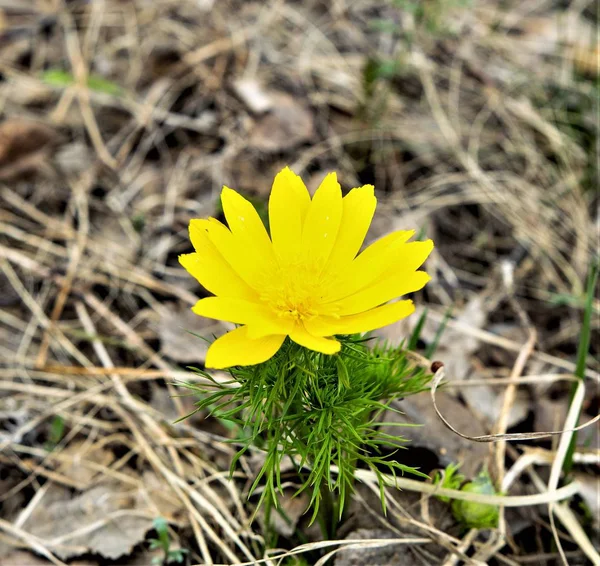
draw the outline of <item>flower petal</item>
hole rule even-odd
[[[376,283],[365,288],[355,294],[340,300],[336,304],[338,308],[337,314],[342,317],[368,311],[393,299],[421,289],[431,278],[425,271],[407,272],[402,271],[390,276],[385,277]]]
[[[336,241],[328,262],[327,270],[332,273],[336,273],[340,268],[345,267],[355,258],[363,243],[375,211],[377,200],[374,195],[374,188],[371,184],[358,188],[352,189],[343,199],[343,209],[341,221]]]
[[[265,305],[257,302],[233,298],[210,297],[199,300],[191,310],[197,315],[219,320],[248,325],[248,336],[253,339],[272,334],[288,334],[294,325],[293,320],[289,318],[279,317]]]
[[[248,332],[248,337],[252,339],[256,339],[275,334],[282,334],[289,335],[295,326],[295,322],[292,318],[275,317],[271,318],[258,319],[247,324]]]
[[[324,179],[314,195],[307,212],[302,235],[302,251],[305,259],[310,260],[313,265],[324,266],[335,244],[340,224],[343,209],[341,189],[335,173],[330,173]]]
[[[203,248],[197,253],[184,254],[179,256],[179,262],[205,289],[212,293],[228,297],[236,297],[251,300],[256,298],[257,294],[242,280],[209,241],[207,246]]]
[[[198,238],[203,231],[210,241],[235,272],[253,289],[260,290],[270,275],[273,266],[261,261],[251,243],[235,237],[229,228],[214,218],[192,220],[190,224],[190,232],[192,236],[192,241],[194,245],[194,237]]]
[[[280,349],[286,335],[272,335],[257,339],[252,339],[248,337],[246,326],[241,326],[218,338],[209,348],[206,357],[205,366],[209,368],[221,369],[237,365],[252,365],[264,362],[272,357]]]
[[[319,336],[330,336],[338,334],[350,334],[366,332],[389,325],[413,313],[415,309],[413,302],[410,300],[406,300],[388,304],[360,313],[353,315],[339,317],[316,317],[306,322],[305,325],[307,329],[311,334]]]
[[[271,237],[276,255],[281,261],[286,259],[292,260],[298,256],[301,248],[303,223],[311,202],[310,195],[301,178],[286,167],[278,173],[274,180],[269,201],[269,217]]]
[[[404,243],[396,246],[385,274],[389,275],[402,271],[408,272],[413,271],[421,267],[432,251],[434,247],[433,241],[430,238],[429,240]]]
[[[258,303],[241,299],[214,297],[201,299],[192,307],[192,311],[199,316],[241,324],[246,324],[254,320],[268,316],[268,309]]]
[[[367,247],[356,259],[354,265],[361,266],[371,264],[379,265],[381,263],[387,265],[388,256],[397,246],[405,243],[415,234],[415,230],[399,230],[391,233],[377,240]]]
[[[312,350],[327,354],[336,354],[341,348],[341,343],[335,339],[329,338],[325,338],[321,336],[316,336],[310,333],[301,325],[297,325],[289,335],[292,340],[300,345]]]
[[[348,265],[342,266],[335,283],[329,286],[329,290],[323,302],[329,302],[355,293],[379,278],[389,267],[397,247],[403,244],[414,235],[414,230],[407,231],[396,231],[381,238],[370,245]]]
[[[223,187],[221,198],[223,209],[227,223],[237,242],[252,259],[258,264],[261,269],[265,269],[276,262],[272,244],[264,225],[254,206],[246,199],[235,191],[227,187]]]

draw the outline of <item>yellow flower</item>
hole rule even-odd
[[[228,227],[214,218],[190,220],[189,232],[195,253],[179,256],[181,265],[215,296],[199,300],[192,310],[199,315],[243,325],[218,338],[210,347],[206,359],[206,367],[219,368],[260,363],[270,358],[278,351],[286,337],[309,349],[328,354],[336,354],[342,345],[333,336],[364,332],[390,324],[414,312],[413,301],[406,300],[390,303],[392,299],[420,289],[431,279],[424,271],[417,271],[433,248],[432,240],[409,242],[415,231],[397,231],[380,239],[358,254],[377,206],[373,185],[353,189],[343,198],[335,172],[327,175],[312,198],[300,177],[286,167],[275,177],[269,202],[270,237],[253,206],[235,191],[224,186],[221,196],[222,204]]]

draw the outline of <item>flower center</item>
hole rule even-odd
[[[322,301],[326,285],[322,275],[322,270],[312,262],[297,261],[280,267],[266,283],[260,297],[278,316],[291,318],[299,322],[305,320],[310,319],[320,314]]]

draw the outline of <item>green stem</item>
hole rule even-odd
[[[334,539],[337,531],[338,521],[338,514],[337,503],[327,483],[323,483],[320,490],[321,492],[321,503],[320,505],[317,519],[321,528],[322,533],[325,540],[330,540]]]
[[[266,496],[264,503],[264,511],[265,539],[265,543],[267,548],[272,548],[274,544],[275,533],[271,523],[271,516],[274,503],[272,500],[271,496]]]

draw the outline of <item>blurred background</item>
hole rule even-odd
[[[458,431],[473,437],[495,431],[524,432],[563,429],[575,373],[588,381],[579,407],[582,422],[599,413],[599,300],[587,277],[598,257],[599,205],[598,181],[599,79],[598,4],[589,1],[533,0],[268,0],[0,0],[0,564],[8,566],[48,564],[254,563],[268,551],[262,516],[251,522],[256,500],[245,497],[260,463],[260,452],[242,458],[232,482],[227,475],[235,447],[226,442],[238,432],[200,413],[176,426],[172,422],[193,410],[193,398],[179,396],[173,381],[190,378],[186,366],[201,366],[207,345],[187,330],[210,338],[228,326],[194,316],[188,308],[206,292],[178,265],[177,255],[191,251],[186,229],[191,218],[222,215],[218,196],[223,183],[245,194],[264,215],[272,178],[285,164],[301,175],[312,192],[327,172],[335,170],[344,189],[373,183],[380,203],[369,237],[370,241],[397,229],[416,229],[420,238],[431,237],[437,245],[425,268],[434,279],[415,300],[420,308],[409,320],[380,330],[378,335],[397,344],[411,336],[410,347],[429,360],[443,361],[451,386],[437,394],[439,408]],[[331,564],[455,564],[459,563],[520,564],[559,564],[546,506],[508,510],[501,535],[466,534],[447,506],[434,499],[425,505],[414,492],[390,490],[394,502],[385,518],[367,481],[340,528],[339,539],[419,537],[427,543],[344,550],[330,559]],[[413,446],[396,457],[429,473],[457,461],[468,479],[487,466],[497,481],[523,455],[545,483],[556,454],[556,438],[512,444],[498,460],[497,448],[460,438],[440,424],[427,394],[402,402],[407,421],[426,425],[403,433]],[[598,543],[598,425],[580,431],[570,477],[579,487],[556,530],[570,564],[593,563],[575,535],[578,526]],[[302,513],[307,501],[288,497],[275,521],[276,546],[288,550],[321,538]],[[539,493],[539,485],[526,474],[511,485],[511,495]],[[525,378],[509,400],[495,378]],[[320,554],[314,549],[284,564],[314,564]]]

